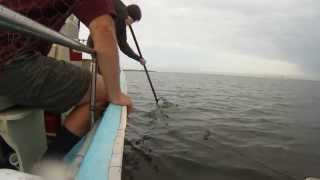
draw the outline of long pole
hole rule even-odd
[[[90,112],[91,118],[90,127],[92,128],[94,125],[96,118],[96,89],[97,77],[98,71],[97,72],[98,67],[98,64],[97,59],[95,55],[92,55],[92,59],[91,70],[92,74],[91,87],[90,104]]]
[[[148,80],[154,96],[154,98],[156,102],[157,105],[159,100],[160,99],[158,99],[154,88],[150,77],[149,73],[145,64],[143,64],[144,69],[146,73]],[[131,25],[129,25],[130,30],[136,45],[138,51],[141,58],[143,57],[139,46],[136,38],[135,34]]]

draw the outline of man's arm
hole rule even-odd
[[[126,17],[128,15],[126,9],[126,5],[120,0],[113,0],[114,6],[116,12],[118,17]]]
[[[140,56],[139,56],[132,50],[127,41],[126,32],[118,39],[118,41],[119,47],[122,52],[129,57],[139,62],[140,62]]]
[[[90,22],[89,27],[90,31],[97,57],[100,70],[104,80],[108,94],[112,103],[124,105],[131,105],[131,101],[128,97],[121,93],[119,78],[120,71],[119,66],[119,58],[118,54],[116,37],[115,33],[115,29],[112,17],[109,15],[103,15],[96,18]]]

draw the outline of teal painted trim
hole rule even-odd
[[[90,179],[99,180],[109,180],[109,165],[111,160],[114,142],[117,134],[120,123],[122,107],[117,105],[110,104],[103,116],[102,120],[94,136],[91,144],[82,162],[79,170],[76,176],[75,180],[92,180]]]
[[[109,179],[109,167],[112,155],[114,145],[114,141],[116,137],[121,120],[121,114],[122,108],[121,106],[110,104],[102,117],[102,120],[97,122],[95,126],[87,136],[81,140],[78,144],[74,146],[72,150],[65,156],[64,161],[68,164],[72,166],[74,171],[76,180],[92,180],[90,179],[98,180],[102,179],[107,180]],[[121,89],[126,93],[126,83],[125,76],[123,72],[121,72]],[[83,158],[83,153],[85,155]]]
[[[72,149],[64,158],[64,162],[68,163],[66,164],[71,164],[74,159],[76,158],[77,154],[82,146],[85,140],[85,138],[82,138],[81,141],[76,144]]]
[[[80,164],[83,158],[80,157],[83,157],[85,155],[90,145],[98,127],[100,123],[100,119],[99,121],[97,121],[93,128],[88,132],[86,136],[81,139],[68,153],[64,158],[64,161],[68,164],[76,167],[73,167],[76,172],[78,171]],[[79,159],[76,158],[81,158],[81,160]]]

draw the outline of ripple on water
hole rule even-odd
[[[144,74],[131,72],[128,78],[130,94],[134,96],[136,110],[129,118],[126,133],[123,174],[123,180],[215,180],[286,180],[303,179],[308,176],[320,177],[320,144],[320,133],[319,129],[320,125],[317,98],[320,93],[314,89],[320,89],[320,83],[309,85],[308,81],[293,81],[289,81],[270,79],[225,76],[158,73],[151,73],[158,95],[165,98],[160,98],[159,107],[155,105],[152,93],[146,83]]]

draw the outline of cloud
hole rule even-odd
[[[229,72],[230,70],[241,73],[258,73],[253,69],[264,69],[261,73],[272,74],[282,73],[303,76],[315,76],[320,77],[319,49],[320,45],[320,25],[318,21],[320,17],[320,0],[282,0],[278,1],[252,0],[174,0],[151,1],[147,0],[126,0],[126,4],[137,3],[143,8],[143,20],[134,26],[140,45],[149,65],[155,69],[176,69],[190,71],[190,69],[201,72],[204,67],[214,67],[212,72]],[[236,62],[233,68],[226,68],[230,62]],[[129,67],[133,67],[132,63],[125,60]],[[269,66],[262,68],[270,60]],[[228,56],[229,60],[223,59]]]

